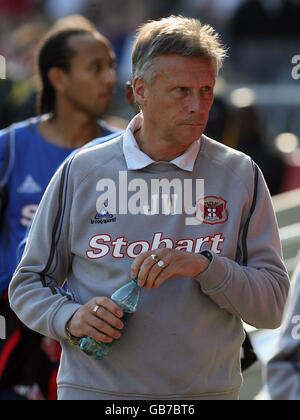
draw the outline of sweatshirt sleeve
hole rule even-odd
[[[299,270],[295,285],[288,301],[280,338],[278,351],[274,357],[269,362],[266,369],[268,390],[272,400],[300,400],[300,264]]]
[[[70,169],[72,160],[65,162],[57,172],[50,183],[43,197],[33,222],[26,247],[21,261],[15,272],[9,288],[9,296],[11,308],[25,325],[43,335],[59,340],[67,339],[65,328],[66,323],[81,305],[75,302],[71,294],[67,293],[64,288],[71,262],[71,256],[68,244],[69,225],[68,221],[73,191],[70,179]]]
[[[257,328],[266,329],[274,329],[280,326],[289,289],[289,278],[283,260],[278,227],[270,194],[262,174],[258,167],[255,167],[255,175],[253,202],[247,222],[241,231],[241,246],[243,253],[240,264],[228,258],[213,254],[213,259],[208,269],[203,273],[196,277],[204,293],[208,295],[218,306],[240,318],[245,322]]]

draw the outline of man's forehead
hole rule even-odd
[[[81,54],[82,55],[86,55],[93,54],[97,51],[98,53],[105,52],[111,55],[115,55],[114,54],[107,40],[99,34],[95,32],[96,33],[86,33],[73,35],[69,38],[68,43],[69,45],[76,54],[77,55]]]
[[[208,57],[202,56],[187,56],[180,54],[161,54],[163,55],[158,55],[156,58],[157,63],[162,66],[169,66],[171,62],[171,64],[176,66],[177,67],[186,67],[191,65],[196,66],[200,66],[208,68],[210,68],[214,67],[213,60]]]
[[[194,57],[185,56],[178,54],[164,54],[166,55],[161,55],[156,58],[155,69],[156,74],[168,78],[169,80],[176,79],[186,79],[193,76],[215,79],[216,73],[215,66],[211,58],[204,57],[200,56]]]

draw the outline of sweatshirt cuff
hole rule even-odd
[[[227,282],[228,276],[228,268],[225,259],[211,252],[213,256],[212,260],[206,270],[193,278],[200,284],[202,291],[206,294],[212,294],[220,292],[220,291]]]
[[[83,306],[74,302],[67,302],[69,303],[64,303],[56,312],[52,321],[52,327],[54,335],[60,340],[58,341],[64,340],[68,340],[68,336],[66,331],[66,327],[67,323],[69,320],[75,313],[78,310]]]

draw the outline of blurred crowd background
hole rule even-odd
[[[34,54],[41,37],[57,19],[73,14],[81,14],[90,19],[111,42],[117,55],[118,83],[108,119],[123,128],[132,116],[132,112],[125,100],[124,85],[130,78],[131,56],[130,52],[136,28],[144,22],[173,14],[179,14],[195,17],[214,26],[229,49],[228,58],[218,80],[215,101],[208,126],[205,133],[213,138],[250,155],[262,168],[272,195],[300,187],[300,120],[297,115],[300,105],[300,0],[82,0],[0,0],[0,55],[6,58],[6,79],[0,79],[0,128],[36,115],[35,104],[39,82],[36,76]]]

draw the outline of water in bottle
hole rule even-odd
[[[125,324],[137,310],[140,294],[141,288],[138,286],[137,281],[138,279],[136,278],[123,286],[112,294],[111,299],[122,309],[123,313],[122,322]],[[114,341],[107,343],[100,342],[95,340],[90,337],[85,336],[80,340],[79,345],[80,349],[90,356],[91,356],[96,360],[102,360],[108,353]]]

